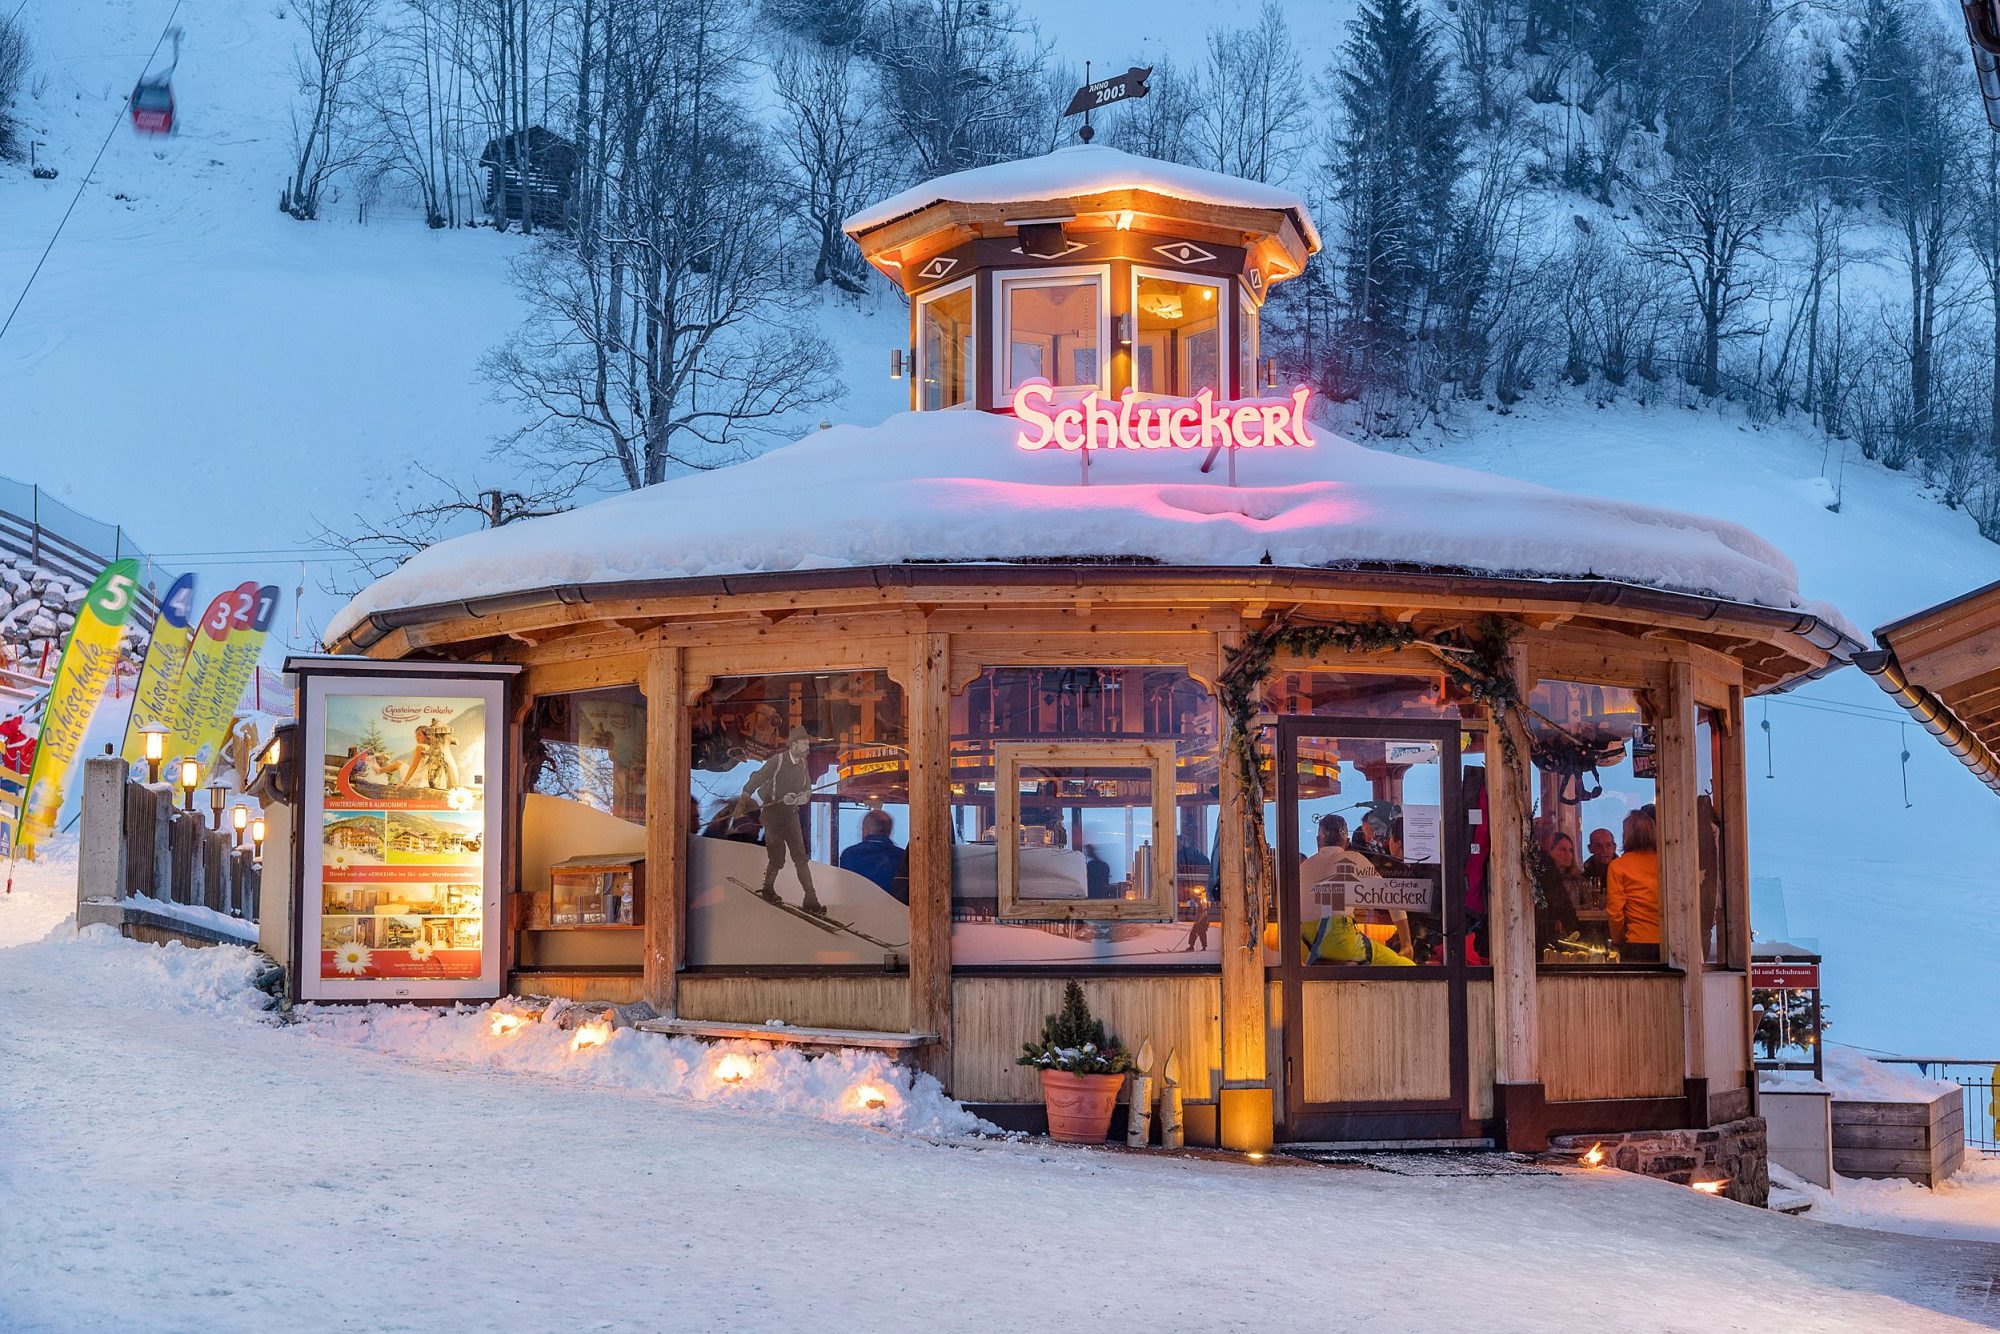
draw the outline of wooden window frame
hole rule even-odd
[[[940,411],[971,410],[976,408],[980,344],[979,311],[980,298],[974,274],[920,293],[913,301],[912,390],[913,409],[917,411]],[[956,295],[967,291],[971,296],[971,312],[968,323],[972,336],[967,365],[964,369],[965,397],[958,402],[931,409],[923,406],[924,376],[929,367],[925,354],[924,322],[925,308],[939,300]]]
[[[1121,742],[1079,741],[1052,743],[999,743],[995,745],[995,835],[998,853],[998,918],[1003,921],[1117,921],[1172,922],[1176,912],[1174,875],[1176,795],[1175,749],[1171,742]],[[1152,817],[1153,893],[1143,900],[1027,899],[1019,895],[1020,768],[1055,764],[1148,767],[1152,776]]]
[[[1014,392],[1011,363],[1012,331],[1011,293],[1017,289],[1079,286],[1094,282],[1097,288],[1096,315],[1097,377],[1093,384],[1068,384],[1051,374],[1046,377],[1058,394],[1080,395],[1094,390],[1104,395],[1110,392],[1111,361],[1118,350],[1113,344],[1112,327],[1113,276],[1110,264],[1096,264],[999,270],[995,272],[991,321],[993,341],[993,400],[996,405],[1011,404]]]
[[[1148,279],[1210,288],[1215,294],[1217,346],[1217,383],[1214,393],[1218,401],[1230,398],[1227,391],[1235,361],[1236,344],[1226,306],[1232,290],[1228,279],[1170,269],[1133,264],[1129,266],[1125,306],[1130,313],[1133,341],[1128,351],[1132,361],[1129,379],[1135,401],[1193,398],[1198,391],[1171,392],[1138,389],[1138,294],[1141,280]],[[1248,397],[1240,392],[1235,397]]]

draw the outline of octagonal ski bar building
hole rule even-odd
[[[748,462],[434,546],[360,594],[329,629],[350,675],[467,673],[501,682],[481,800],[498,812],[483,943],[494,955],[492,990],[650,1004],[679,1032],[823,1030],[815,1041],[898,1048],[989,1118],[1032,1129],[1042,1115],[1034,1072],[1014,1063],[1072,977],[1119,1038],[1176,1054],[1192,1139],[1252,1150],[1276,1141],[1545,1143],[1551,1134],[1714,1128],[1752,1116],[1743,701],[1829,669],[1856,645],[1836,613],[1803,602],[1785,557],[1737,525],[1531,485],[1355,446],[1312,421],[1306,392],[1278,382],[1257,347],[1264,298],[1308,263],[1320,242],[1302,201],[1281,190],[1093,146],[935,179],[860,213],[847,226],[869,260],[909,294],[908,411],[878,425],[827,428]],[[420,976],[405,921],[439,908],[336,886],[301,858],[297,974]],[[357,761],[307,710],[307,747],[328,751],[329,785]],[[387,860],[451,834],[399,828],[390,810]],[[413,771],[442,749],[436,730],[418,734]]]

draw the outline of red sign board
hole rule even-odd
[[[1756,989],[1775,990],[1788,989],[1793,990],[1818,989],[1820,985],[1820,964],[1806,962],[1753,962],[1751,966],[1751,986]]]

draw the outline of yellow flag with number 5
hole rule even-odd
[[[33,761],[29,771],[17,851],[33,857],[36,846],[54,831],[63,802],[67,777],[83,748],[91,721],[117,662],[123,630],[139,588],[139,563],[125,559],[108,565],[89,589],[66,639],[41,722]]]

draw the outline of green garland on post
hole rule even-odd
[[[1262,813],[1265,798],[1254,735],[1263,690],[1279,653],[1288,651],[1309,659],[1333,647],[1349,654],[1388,653],[1415,646],[1434,655],[1444,675],[1470,699],[1489,708],[1500,737],[1503,759],[1519,780],[1526,747],[1526,704],[1508,658],[1517,627],[1496,616],[1485,616],[1469,630],[1454,627],[1426,635],[1404,621],[1296,623],[1281,614],[1249,634],[1219,675],[1219,691],[1226,720],[1225,753],[1237,771],[1241,793],[1250,798],[1242,811],[1245,884],[1252,886],[1251,921],[1268,921],[1267,896],[1275,885],[1272,851],[1265,840]],[[1530,890],[1538,896],[1539,849],[1532,835],[1532,816],[1523,804],[1522,856]],[[1262,949],[1261,931],[1250,932],[1244,948]]]

